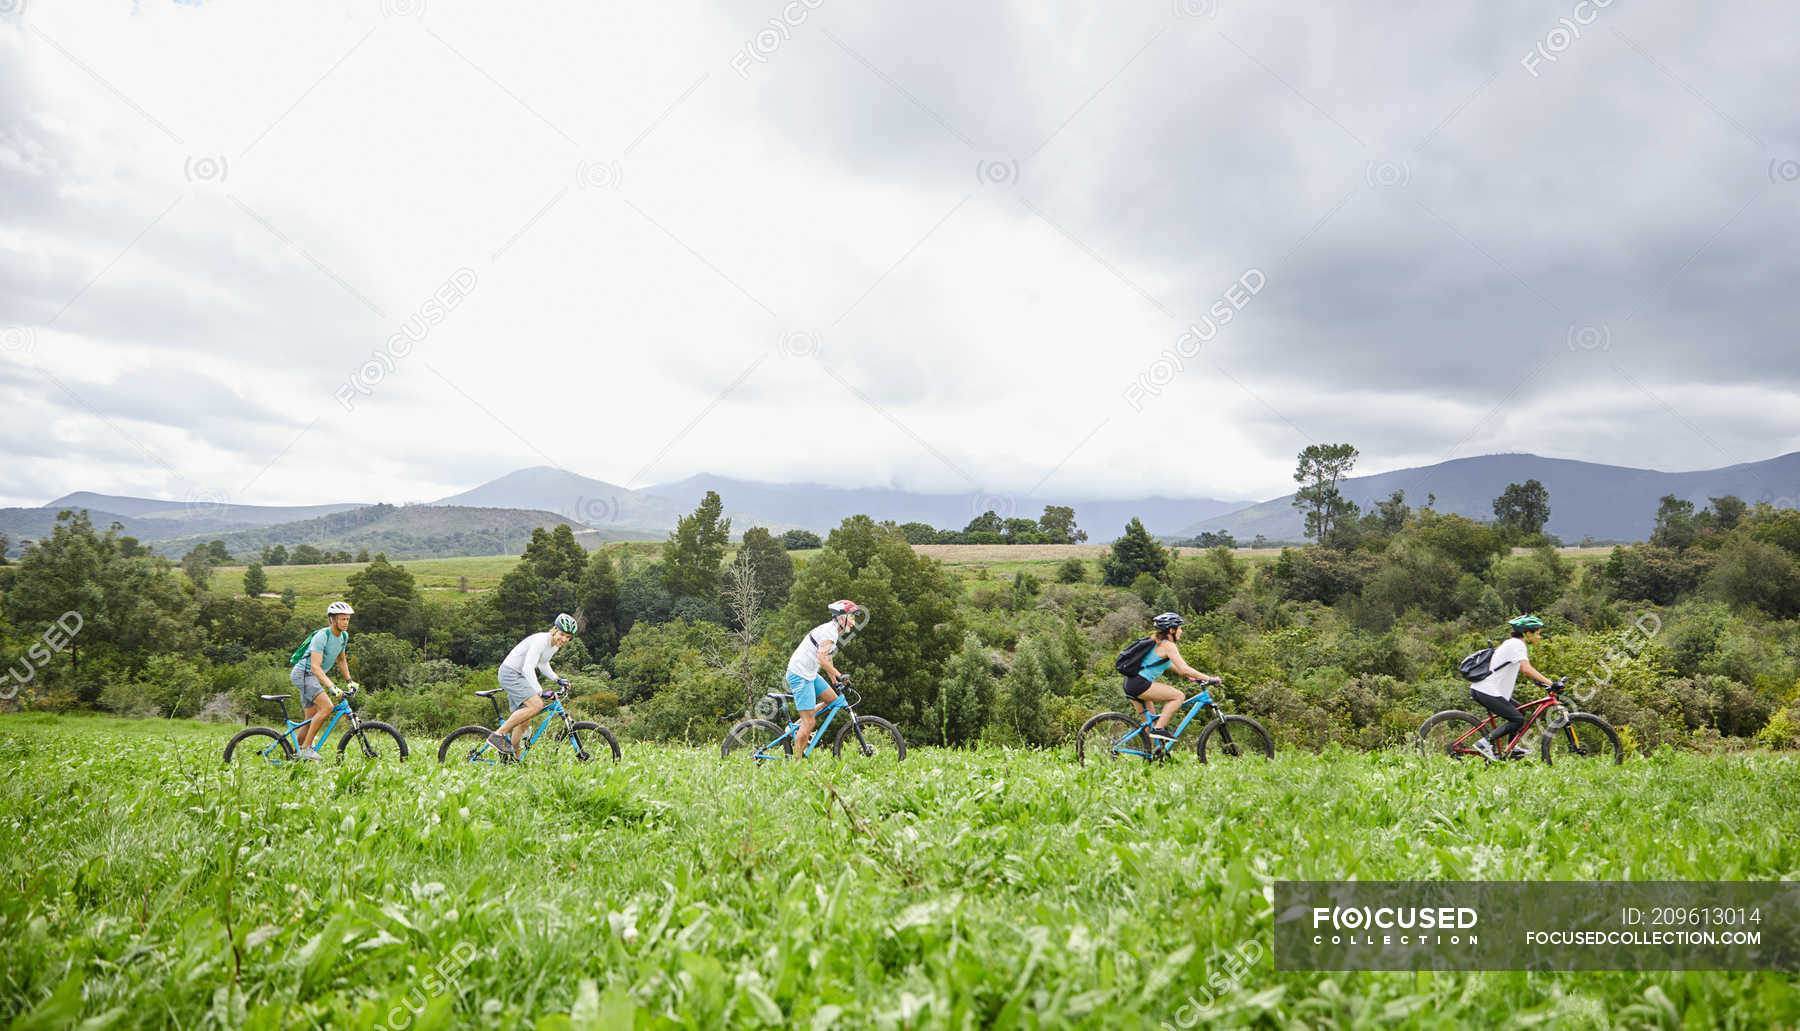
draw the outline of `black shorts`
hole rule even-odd
[[[1129,698],[1135,700],[1146,690],[1150,687],[1153,682],[1141,676],[1133,675],[1125,679],[1122,686],[1124,694]]]

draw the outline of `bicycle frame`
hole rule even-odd
[[[1535,724],[1539,716],[1551,708],[1561,704],[1554,687],[1542,698],[1517,706],[1526,716],[1525,724],[1506,745],[1503,754],[1509,756]],[[1464,743],[1481,738],[1485,738],[1490,730],[1501,722],[1498,716],[1490,713],[1487,718],[1456,739],[1448,748],[1451,753],[1465,752],[1469,754],[1477,754],[1473,748]]]
[[[845,693],[839,691],[838,698],[817,711],[816,715],[823,716],[823,720],[817,722],[808,745],[801,758],[809,756],[821,743],[839,711],[851,712],[851,705]],[[753,753],[752,758],[757,760],[787,758],[790,754],[780,746],[797,736],[799,724],[796,719],[789,721],[786,731],[782,735]]]
[[[1172,750],[1174,746],[1173,740],[1165,747],[1150,739],[1149,732],[1155,721],[1155,707],[1144,703],[1143,723],[1115,743],[1113,750],[1119,754],[1136,756],[1148,759],[1157,758],[1163,748]],[[1175,738],[1179,739],[1183,732],[1198,715],[1203,707],[1217,707],[1209,689],[1202,689],[1199,693],[1185,700],[1177,709],[1177,713],[1185,711],[1174,731]],[[1143,749],[1124,747],[1125,743],[1141,737],[1147,744]]]
[[[557,716],[561,716],[566,724],[572,722],[570,713],[564,708],[560,691],[557,697],[549,699],[541,711],[544,718],[524,743],[520,753],[521,757],[532,748]],[[496,729],[506,718],[501,713],[497,696],[488,696],[496,711]],[[483,743],[476,750],[474,754],[479,755],[492,748],[491,744]]]
[[[332,711],[332,717],[313,742],[312,746],[316,751],[325,742],[339,721],[346,715],[354,716],[349,703],[349,695],[338,700]],[[281,736],[292,741],[294,747],[298,750],[297,731],[311,722],[311,718],[295,721],[287,717],[285,704],[282,704],[283,719],[287,729]],[[257,752],[258,758],[268,759],[270,751],[277,748],[277,743],[272,743]]]

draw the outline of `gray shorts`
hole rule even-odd
[[[290,670],[290,683],[299,691],[302,707],[309,707],[323,688],[321,683],[312,673],[307,664],[296,664]]]
[[[507,666],[503,666],[499,669],[498,678],[499,684],[505,691],[512,709],[517,709],[541,693],[535,675],[527,676]]]

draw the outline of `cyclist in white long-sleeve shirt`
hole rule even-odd
[[[577,621],[569,614],[558,614],[551,630],[527,636],[513,648],[499,668],[498,679],[514,709],[498,730],[489,735],[489,742],[497,749],[509,755],[518,752],[526,725],[545,705],[537,675],[541,674],[558,687],[567,687],[568,681],[557,674],[549,663],[557,651],[571,640],[577,631]]]

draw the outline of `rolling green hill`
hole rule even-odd
[[[643,539],[650,535],[616,530],[591,530],[574,521],[549,512],[514,509],[418,505],[400,506],[380,504],[305,520],[214,535],[188,535],[150,543],[157,552],[175,557],[210,539],[221,539],[233,555],[253,555],[277,543],[290,549],[305,543],[326,550],[385,552],[392,559],[511,554],[522,552],[534,529],[569,525],[589,549],[610,540]]]

